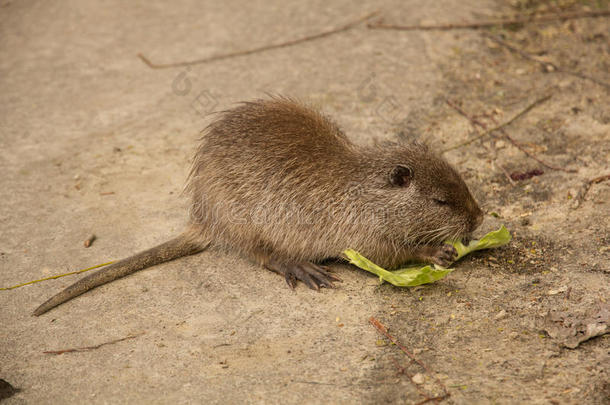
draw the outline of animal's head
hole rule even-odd
[[[410,243],[419,244],[439,243],[445,240],[468,237],[482,222],[483,214],[464,181],[455,169],[443,159],[429,151],[426,146],[419,144],[411,144],[407,146],[397,146],[390,149],[385,161],[381,163],[382,169],[377,171],[380,190],[387,202],[386,206],[390,209],[386,223],[395,235]]]

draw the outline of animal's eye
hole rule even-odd
[[[441,206],[445,206],[449,204],[447,200],[435,198],[433,200],[437,205]]]
[[[409,186],[412,180],[414,175],[413,170],[409,167],[402,165],[397,165],[390,171],[389,176],[389,180],[392,185],[399,187],[403,187],[405,188]]]

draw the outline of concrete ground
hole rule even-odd
[[[52,2],[0,0],[0,288],[122,258],[176,236],[186,222],[187,206],[180,194],[207,113],[271,92],[298,97],[318,105],[357,143],[420,138],[439,150],[473,137],[474,128],[446,102],[446,98],[488,125],[507,120],[543,94],[553,96],[507,128],[507,133],[548,164],[576,172],[553,170],[524,155],[499,133],[444,155],[457,166],[488,214],[479,234],[505,224],[515,237],[510,246],[466,259],[444,281],[408,290],[379,284],[374,276],[344,264],[332,265],[344,281],[337,290],[312,291],[300,286],[292,292],[281,278],[232,253],[216,249],[152,268],[99,288],[37,318],[29,315],[36,306],[81,276],[71,276],[0,292],[0,377],[21,390],[5,403],[343,403],[418,402],[448,390],[443,403],[602,404],[610,400],[608,335],[586,341],[573,350],[565,348],[548,326],[550,310],[578,319],[598,310],[601,326],[609,294],[609,182],[594,183],[582,198],[586,181],[610,172],[610,95],[603,83],[610,83],[609,17],[550,22],[490,30],[547,62],[596,78],[601,84],[523,59],[474,30],[426,31],[369,30],[365,25],[325,38],[275,50],[193,66],[151,70],[136,56],[139,52],[158,63],[184,61],[281,42],[340,26],[378,9],[386,22],[408,24],[482,20],[505,15],[608,8],[608,2],[476,1],[472,0],[352,2],[340,1],[75,1]],[[413,364],[368,323],[373,315],[429,369]],[[90,350],[56,355],[43,352],[92,346],[130,336],[136,337]],[[505,174],[541,169],[544,175],[512,183]],[[98,237],[89,249],[82,242],[92,233]]]

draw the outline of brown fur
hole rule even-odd
[[[251,257],[273,257],[287,262],[320,261],[326,258],[339,257],[344,249],[353,248],[381,265],[393,267],[417,256],[418,246],[467,235],[479,224],[481,213],[464,182],[452,167],[421,144],[395,145],[391,147],[359,147],[351,143],[335,124],[319,113],[286,98],[275,98],[270,100],[245,103],[234,109],[225,112],[207,128],[195,159],[186,190],[192,199],[192,219],[210,233],[211,239],[240,250]],[[406,188],[397,188],[388,183],[388,174],[395,165],[405,164],[414,170],[413,184]],[[432,199],[443,199],[452,202],[447,206],[436,206]],[[300,218],[289,220],[289,213],[299,212]]]
[[[169,243],[170,254],[158,247],[151,259],[149,250],[82,279],[35,310],[35,316],[90,289],[143,268],[204,249],[210,241],[238,251],[265,266],[286,275],[287,280],[295,275],[285,269],[296,263],[312,275],[323,270],[310,264],[337,257],[347,248],[355,249],[378,264],[391,268],[413,259],[442,262],[440,245],[443,240],[468,235],[480,224],[482,214],[462,179],[449,164],[420,144],[366,147],[355,146],[333,122],[318,112],[288,98],[276,98],[243,103],[234,109],[223,112],[207,128],[197,152],[185,191],[192,201],[189,232]],[[407,166],[412,172],[408,186],[396,186],[390,180],[390,174],[397,165]],[[323,273],[324,282],[311,284],[300,276],[310,287],[333,286]]]

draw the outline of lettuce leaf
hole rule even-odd
[[[441,279],[455,269],[446,269],[436,265],[425,265],[417,264],[413,265],[393,271],[389,271],[377,265],[369,260],[353,249],[348,249],[343,252],[348,259],[350,263],[356,266],[379,276],[381,282],[385,281],[399,287],[416,286],[434,282]],[[474,251],[502,246],[508,243],[512,238],[508,230],[502,225],[500,229],[490,232],[480,239],[471,241],[468,245],[464,245],[460,240],[450,241],[445,242],[454,246],[458,254],[456,261]]]
[[[456,250],[457,250],[458,254],[456,261],[460,259],[464,256],[472,252],[479,250],[493,248],[505,245],[505,244],[509,243],[512,237],[507,229],[502,225],[500,229],[488,233],[482,238],[478,240],[472,240],[468,245],[464,245],[460,240],[452,241],[446,241],[446,243],[453,245]]]
[[[353,249],[348,249],[343,252],[347,257],[351,263],[361,268],[379,276],[380,282],[387,281],[394,285],[403,287],[408,286],[415,286],[433,282],[442,278],[453,269],[440,269],[435,268],[431,265],[427,265],[423,267],[419,265],[411,266],[393,271],[389,271],[377,265],[366,258]]]

